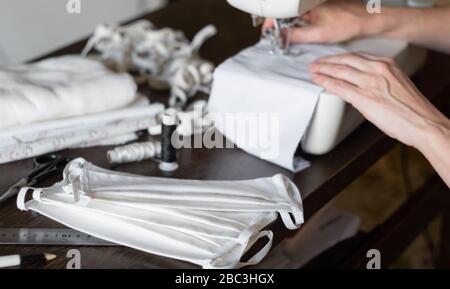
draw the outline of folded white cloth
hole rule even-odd
[[[243,51],[226,61],[217,68],[214,75],[214,82],[207,110],[217,129],[239,147],[251,154],[274,163],[292,171],[297,172],[307,166],[307,162],[294,156],[300,142],[310,122],[320,95],[324,89],[310,82],[309,64],[320,57],[345,52],[343,48],[337,46],[313,45],[296,45],[292,46],[288,55],[271,55],[269,52],[271,48],[269,41],[263,40],[257,44]]]
[[[79,148],[87,148],[101,146],[105,146],[122,145],[129,142],[138,140],[138,134],[135,132],[129,132],[131,133],[126,133],[121,135],[109,137],[108,138],[94,141],[87,141],[83,143],[77,144],[69,148],[72,148],[70,149]]]
[[[109,71],[101,62],[78,56],[63,56],[48,59],[35,63],[10,67],[0,70],[0,128],[33,123],[43,121],[107,111],[124,107],[136,99],[137,86],[130,75],[124,73],[119,74]]]
[[[121,144],[127,141],[135,139],[135,132],[148,129],[157,123],[157,115],[164,110],[164,105],[160,104],[155,104],[149,105],[147,99],[141,99],[132,105],[123,109],[83,116],[62,119],[58,120],[48,121],[0,130],[0,164],[15,161],[69,148],[88,147],[99,145],[110,145]]]

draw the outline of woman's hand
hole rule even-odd
[[[391,59],[377,57],[366,54],[347,54],[331,56],[320,59],[310,66],[313,81],[325,88],[327,92],[341,97],[352,105],[358,110],[370,121],[390,136],[408,145],[419,148],[421,145],[419,132],[423,131],[432,122],[439,123],[444,117],[418,90],[410,80]]]
[[[313,81],[324,88],[330,93],[340,97],[352,105],[370,121],[389,136],[416,148],[424,154],[450,186],[450,120],[434,107],[420,92],[411,81],[401,70],[392,59],[377,57],[366,54],[351,53],[326,57],[318,60],[310,66]]]
[[[443,5],[438,7],[425,9],[404,7],[389,7],[383,6],[381,13],[370,14],[364,4],[347,0],[329,0],[325,4],[319,5],[300,18],[310,24],[302,27],[295,27],[292,32],[291,39],[292,43],[337,43],[360,37],[378,36],[402,40],[414,44],[450,53],[450,5]],[[273,26],[273,20],[267,19],[263,26],[263,31]]]
[[[326,3],[316,7],[300,18],[310,24],[303,27],[297,27],[292,31],[291,40],[294,43],[333,43],[345,41],[367,34],[367,30],[372,28],[368,18],[370,15],[363,4],[346,1],[337,1],[331,0]],[[267,19],[263,26],[263,30],[267,29],[273,26],[273,20]]]

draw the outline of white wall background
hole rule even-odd
[[[162,7],[167,0],[81,0],[81,14],[69,14],[66,9],[68,0],[0,0],[0,65],[22,62],[50,52],[81,39],[91,34],[98,23],[123,21]]]

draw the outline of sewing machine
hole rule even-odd
[[[327,0],[227,0],[231,5],[241,10],[256,16],[267,18],[282,19],[297,17],[303,15],[316,6],[326,1]]]
[[[270,18],[274,19],[274,24],[273,28],[265,31],[266,33],[265,37],[270,39],[272,43],[272,53],[279,54],[287,54],[290,45],[289,36],[291,28],[295,26],[298,21],[298,17],[306,13],[316,6],[326,1],[327,0],[227,0],[231,5],[239,9],[252,15],[254,27],[263,22],[265,18]]]
[[[344,102],[341,98],[324,92],[320,96],[316,109],[309,127],[303,139],[301,144],[303,151],[312,154],[319,155],[328,153],[354,131],[358,126],[364,122],[364,117],[352,107]],[[411,46],[407,42],[397,40],[377,38],[369,38],[365,39],[359,39],[341,44],[350,51],[360,51],[382,56],[394,58],[402,69],[409,75],[414,74],[424,63],[426,59],[426,50]],[[279,30],[283,20],[300,16],[326,1],[327,0],[227,0],[229,4],[243,11],[258,17],[271,18],[275,19],[275,29]],[[283,34],[278,31],[275,36],[278,37]],[[399,5],[393,2],[392,5]],[[276,44],[280,45],[281,41]]]

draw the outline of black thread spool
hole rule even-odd
[[[172,142],[172,136],[176,131],[178,123],[178,119],[175,111],[168,110],[163,113],[162,118],[162,138],[161,142],[162,146],[161,153],[161,161],[159,168],[163,171],[170,172],[174,171],[178,169],[177,158],[177,151]]]

